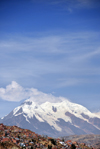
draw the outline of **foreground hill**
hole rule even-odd
[[[36,134],[36,133],[31,131],[27,129],[21,129],[20,127],[14,126],[9,126],[3,125],[1,122],[0,127],[0,149],[23,149],[21,148],[30,149],[38,149],[36,148],[45,149],[72,149],[72,147],[74,147],[73,149],[76,147],[78,149],[83,148],[88,149],[92,149],[92,145],[88,146],[88,144],[85,145],[84,142],[80,143],[74,141],[74,143],[72,140],[68,140],[69,138],[64,141],[65,140],[61,138],[57,138],[55,139],[50,137]]]
[[[29,99],[27,100],[19,106],[15,108],[12,112],[0,120],[0,122],[5,124],[6,125],[14,125],[18,126],[22,128],[26,128],[31,130],[37,133],[43,135],[41,134],[47,135],[53,137],[67,136],[77,134],[75,135],[88,134],[100,134],[100,117],[92,113],[87,109],[81,105],[73,103],[69,101],[64,99],[63,101],[56,103],[47,102],[40,104],[38,104],[32,100]]]

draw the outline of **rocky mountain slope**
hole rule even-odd
[[[100,149],[100,135],[88,134],[90,135],[78,135],[66,136],[62,138],[66,141],[67,140],[72,140],[72,142],[84,143],[89,146],[91,146],[97,149]]]
[[[87,109],[81,105],[73,103],[65,99],[60,102],[55,103],[47,102],[46,102],[39,104],[30,99],[27,100],[19,106],[17,107],[10,113],[6,116],[4,118],[0,119],[0,122],[4,123],[6,125],[16,125],[20,127],[29,129],[37,133],[42,134],[43,134],[54,137],[70,135],[78,134],[76,135],[85,134],[100,134],[100,116],[92,113]]]

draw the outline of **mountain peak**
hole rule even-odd
[[[100,118],[81,105],[74,103],[71,102],[67,100],[64,100],[56,102],[51,102],[47,101],[40,104],[39,104],[33,100],[32,99],[28,99],[24,101],[24,103],[17,107],[9,114],[1,120],[4,124],[15,125],[25,128],[31,129],[31,130],[36,132],[37,133],[45,134],[51,136],[59,136],[77,134],[100,133]]]

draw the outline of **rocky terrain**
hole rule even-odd
[[[23,129],[19,127],[15,126],[9,126],[3,125],[1,122],[0,127],[0,149],[32,149],[76,149],[74,148],[78,149],[82,148],[87,149],[91,149],[94,147],[90,144],[85,144],[81,139],[81,142],[80,143],[75,141],[75,136],[70,136],[72,137],[67,138],[52,138],[45,135],[40,135],[27,129]],[[95,137],[100,138],[100,135],[95,135]],[[88,137],[85,138],[88,140]],[[100,148],[95,148],[98,149]],[[70,140],[68,139],[70,138]],[[77,137],[78,139],[78,136]],[[71,139],[72,138],[72,141]]]

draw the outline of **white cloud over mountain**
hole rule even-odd
[[[4,100],[11,101],[20,101],[25,99],[29,99],[33,101],[39,103],[37,104],[42,103],[47,101],[52,102],[56,102],[60,101],[64,99],[63,97],[56,97],[51,94],[48,94],[41,92],[34,88],[24,88],[17,83],[18,82],[12,81],[13,82],[5,87],[7,88],[0,88],[0,98]]]
[[[4,99],[2,100],[13,101],[19,101],[24,99],[28,97],[28,96],[27,92],[25,92],[24,88],[19,85],[19,84],[14,81],[13,80],[11,84],[6,86],[6,88],[0,88],[0,98]]]

